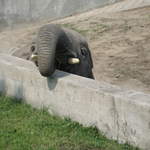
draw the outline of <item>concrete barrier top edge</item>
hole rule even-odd
[[[109,84],[109,83],[97,81],[82,77],[64,72],[62,71],[56,70],[56,71],[52,76],[51,78],[56,79],[63,82],[68,82],[77,86],[86,88],[96,92],[100,92],[113,95],[119,98],[120,97],[128,97],[132,102],[135,101],[139,103],[141,105],[149,105],[150,107],[150,94],[146,94],[142,92],[131,90],[124,89],[118,86]],[[1,63],[8,65],[13,66],[20,69],[21,72],[21,70],[25,70],[28,72],[34,73],[37,79],[41,80],[45,80],[46,78],[41,76],[36,66],[31,62],[23,59],[8,55],[2,54],[0,54],[0,63],[3,64]],[[72,82],[73,81],[75,82]]]

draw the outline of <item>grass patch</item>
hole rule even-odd
[[[97,32],[98,34],[103,33],[110,30],[111,27],[109,25],[105,24],[100,24],[96,22],[92,22],[90,23],[91,27],[91,31],[93,32]]]
[[[89,29],[79,29],[79,27],[77,27],[73,24],[69,23],[67,24],[63,24],[61,25],[65,27],[76,31],[84,36],[88,36],[87,35],[92,33],[90,32],[100,34],[106,32],[110,30],[110,26],[105,24],[99,24],[96,22],[91,22],[89,27],[87,28]]]
[[[138,150],[138,148],[134,148],[126,144],[123,145],[119,144],[115,141],[109,140],[104,137],[96,128],[85,128],[81,125],[75,122],[72,122],[68,119],[62,119],[56,116],[49,115],[47,111],[43,110],[39,110],[35,109],[30,106],[19,101],[17,101],[11,98],[8,98],[4,96],[0,96],[0,150]]]
[[[85,36],[86,36],[89,31],[90,30],[84,29],[80,29],[76,27],[74,26],[76,25],[70,24],[62,24],[62,26],[73,30]]]

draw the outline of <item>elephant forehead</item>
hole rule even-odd
[[[85,38],[79,33],[73,30],[65,28],[63,28],[63,30],[65,34],[67,37],[68,42],[67,46],[68,44],[68,49],[71,54],[76,57],[79,57],[77,56],[81,55],[81,47],[87,47],[87,42]]]
[[[86,41],[85,37],[84,37],[79,33],[73,30],[69,29],[63,28],[64,31],[70,40],[71,41],[77,44],[85,43]]]

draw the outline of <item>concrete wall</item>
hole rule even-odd
[[[43,19],[49,19],[49,20],[53,19],[60,18],[73,14],[77,12],[81,12],[97,7],[101,6],[118,1],[119,0],[0,0],[0,24],[1,26],[5,26],[7,25],[11,26],[17,23],[26,22],[35,21]]]
[[[115,86],[105,83],[101,82],[97,82],[93,80],[62,72],[58,71],[50,78],[45,78],[40,75],[38,70],[33,63],[28,61],[17,58],[11,56],[7,56],[0,54],[0,91],[5,93],[8,95],[23,99],[29,104],[35,107],[39,108],[46,107],[50,113],[71,118],[73,120],[77,121],[86,126],[95,126],[105,134],[109,138],[118,140],[120,142],[129,142],[129,143],[140,147],[146,150],[150,150],[150,95],[139,92],[133,91],[127,91]]]

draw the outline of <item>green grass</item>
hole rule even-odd
[[[115,141],[109,140],[104,137],[96,128],[86,128],[76,122],[72,122],[68,119],[62,119],[56,116],[49,115],[47,111],[43,110],[39,110],[35,109],[30,106],[19,101],[17,101],[11,98],[8,98],[4,96],[0,96],[0,150],[138,150],[138,148],[134,148],[128,145],[129,144],[121,145]]]
[[[89,31],[90,30],[84,29],[80,29],[76,27],[74,26],[76,25],[69,23],[71,24],[62,24],[62,26],[73,30],[85,36],[86,36],[86,35]]]
[[[69,24],[62,24],[62,26],[73,30],[83,35],[83,36],[87,36],[91,34],[92,33],[97,34],[95,33],[99,34],[99,35],[104,33],[110,30],[112,28],[108,25],[104,24],[100,24],[96,22],[92,22],[90,23],[90,27],[86,28],[88,29],[85,29],[75,26],[75,24],[67,23]]]

